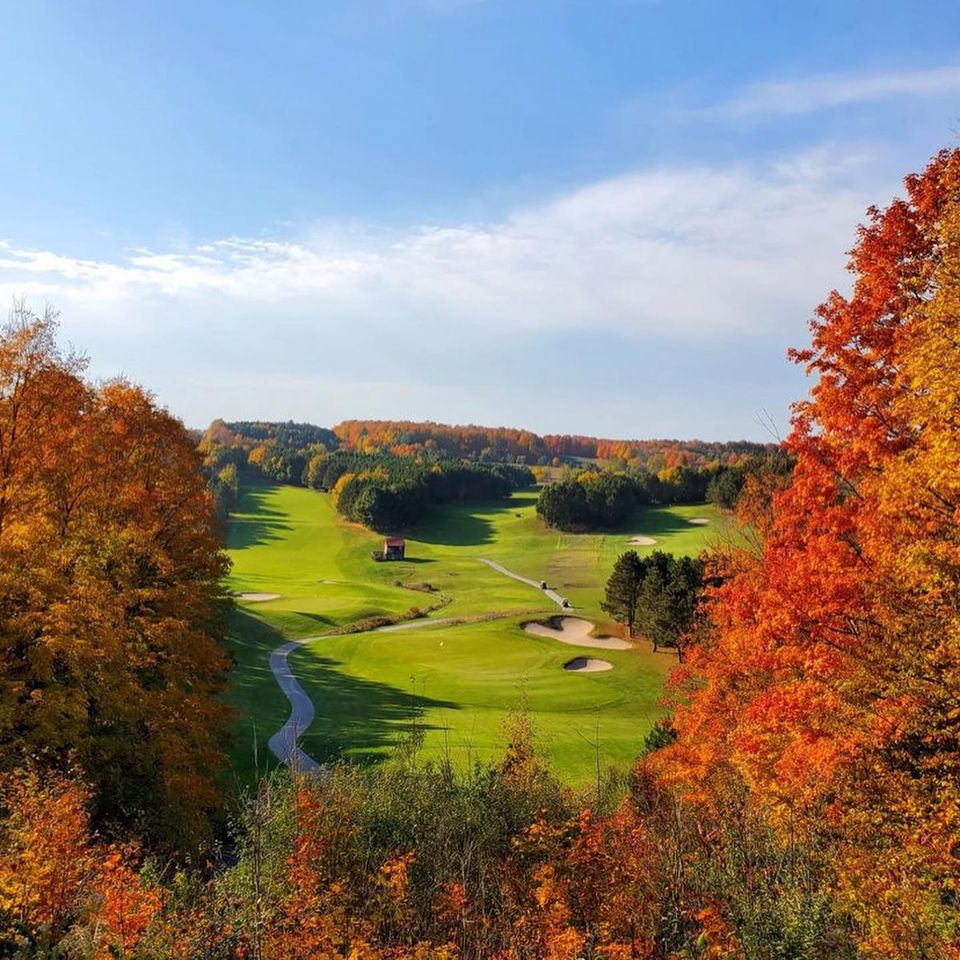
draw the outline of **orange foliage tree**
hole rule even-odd
[[[132,955],[163,904],[164,894],[160,887],[144,885],[135,869],[139,858],[135,845],[105,847],[95,842],[89,814],[92,792],[78,779],[51,771],[40,772],[33,765],[4,776],[0,785],[0,948],[17,942],[21,951],[29,944],[42,956],[46,947],[59,943],[66,933],[82,955],[101,958]]]
[[[60,769],[75,763],[91,786],[97,823],[133,829],[170,847],[187,847],[203,837],[220,800],[217,783],[226,713],[219,697],[227,664],[220,642],[223,602],[220,581],[227,567],[215,530],[212,502],[200,472],[197,452],[184,427],[137,387],[120,380],[96,386],[83,381],[83,360],[57,350],[55,316],[38,317],[21,306],[0,334],[0,766],[10,769],[29,757]]]
[[[33,929],[46,927],[54,938],[63,932],[74,917],[95,876],[96,864],[91,844],[88,808],[91,795],[86,788],[66,776],[52,775],[42,778],[33,767],[5,776],[0,784],[0,801],[6,815],[0,821],[0,915],[5,914],[15,929]]]
[[[834,292],[816,314],[812,347],[794,354],[818,378],[808,400],[796,406],[789,446],[797,461],[791,485],[773,496],[769,511],[753,503],[759,550],[732,550],[714,558],[714,572],[724,579],[708,604],[712,627],[674,682],[682,697],[675,719],[679,740],[652,761],[666,778],[718,803],[739,783],[786,837],[828,837],[834,850],[837,893],[858,924],[862,945],[872,956],[945,956],[956,947],[960,834],[960,244],[960,150],[940,153],[922,174],[906,179],[907,197],[870,213],[850,260],[856,280],[850,297]]]

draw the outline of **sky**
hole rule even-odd
[[[785,352],[808,341],[808,319],[832,288],[848,289],[845,260],[868,205],[887,203],[936,150],[955,145],[960,124],[960,3],[829,0],[354,0],[190,2],[1,2],[0,66],[0,302],[59,309],[62,339],[88,353],[92,377],[126,376],[144,385],[191,427],[224,419],[303,420],[328,426],[344,418],[425,419],[605,436],[768,440],[789,430],[789,407],[810,385]]]

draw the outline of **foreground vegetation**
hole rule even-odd
[[[498,764],[476,766],[465,775],[420,762],[415,735],[404,744],[400,763],[372,770],[340,765],[321,780],[264,779],[246,803],[232,833],[230,864],[205,879],[185,870],[164,881],[152,863],[138,870],[136,853],[102,846],[90,835],[82,787],[61,780],[50,784],[65,815],[54,831],[43,831],[41,804],[54,798],[26,784],[8,841],[67,868],[47,874],[32,861],[23,881],[21,916],[37,924],[37,947],[58,943],[70,956],[227,959],[239,956],[289,960],[347,957],[370,960],[494,960],[657,957],[858,958],[857,926],[825,896],[834,845],[784,844],[741,796],[721,817],[691,807],[640,770],[627,800],[615,808],[568,792],[536,763],[523,717],[517,717],[508,751]]]

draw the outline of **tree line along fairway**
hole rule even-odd
[[[718,532],[722,519],[708,505],[640,509],[629,527],[615,533],[569,534],[546,528],[535,514],[536,491],[521,491],[502,503],[440,505],[407,534],[407,560],[378,564],[369,557],[383,538],[337,515],[327,495],[246,475],[237,512],[228,523],[231,592],[277,594],[277,599],[254,603],[239,602],[232,618],[231,643],[235,661],[229,698],[238,711],[234,755],[238,778],[248,781],[254,774],[254,755],[261,770],[273,763],[265,743],[286,721],[290,708],[268,668],[269,651],[287,640],[316,637],[291,655],[290,666],[315,705],[316,716],[300,745],[320,762],[334,758],[383,759],[412,727],[422,732],[422,755],[438,757],[446,751],[456,765],[497,755],[504,747],[504,724],[513,711],[528,709],[542,752],[552,769],[573,785],[595,777],[597,733],[602,764],[626,768],[638,753],[645,733],[662,712],[658,703],[664,677],[676,660],[671,653],[652,654],[642,640],[631,650],[603,652],[615,669],[585,676],[563,670],[563,665],[584,650],[525,633],[520,626],[527,618],[554,616],[558,609],[538,591],[479,562],[480,558],[494,559],[526,577],[546,581],[572,602],[577,614],[600,624],[603,586],[617,555],[628,549],[697,554]],[[373,616],[404,617],[411,608],[439,607],[430,616],[460,623],[416,626],[395,631],[326,636],[336,629]],[[656,546],[638,547],[627,542],[634,533],[655,538]],[[692,518],[709,518],[709,525],[691,525]]]

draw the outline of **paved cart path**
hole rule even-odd
[[[271,651],[269,658],[269,666],[277,682],[290,704],[290,714],[284,726],[270,738],[268,744],[271,751],[281,762],[297,772],[313,774],[320,774],[326,769],[299,746],[299,738],[309,727],[315,717],[315,707],[307,693],[291,672],[288,656],[300,646],[322,637],[316,636],[287,642]],[[554,590],[540,587],[540,582],[515,573],[496,561],[479,557],[481,562],[502,574],[535,588],[562,609],[573,609],[564,605],[564,599]],[[431,619],[427,618],[378,628],[378,632],[412,629],[422,626],[437,626],[461,622],[459,617]]]
[[[289,655],[300,646],[319,637],[310,637],[282,644],[270,653],[269,666],[277,682],[290,704],[291,709],[289,718],[281,729],[271,737],[268,744],[271,751],[279,760],[296,772],[320,774],[325,768],[299,747],[298,741],[300,736],[311,724],[315,715],[315,707],[306,692],[290,671]]]
[[[572,607],[564,607],[564,598],[551,588],[541,588],[540,581],[534,580],[514,572],[505,567],[497,561],[484,558],[479,558],[481,563],[485,564],[504,575],[513,579],[527,584],[541,592],[560,607],[562,609],[572,609]]]

